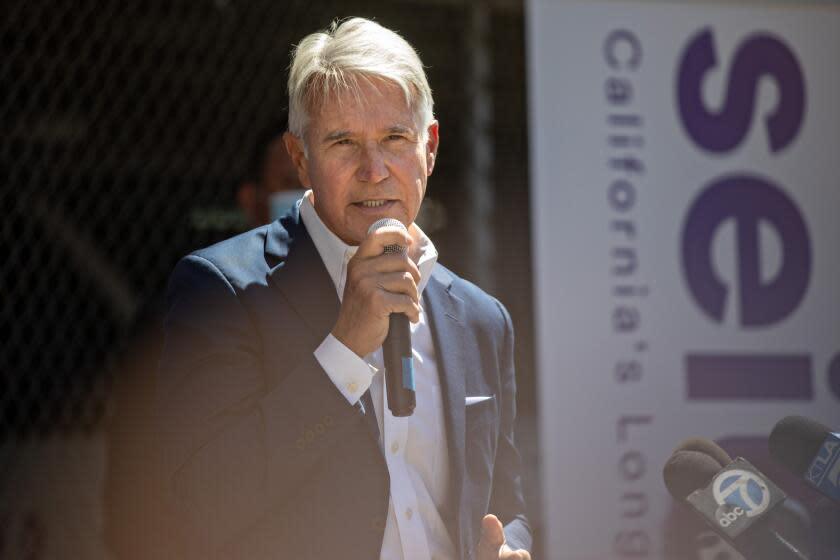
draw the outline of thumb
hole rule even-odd
[[[489,559],[498,560],[499,550],[505,541],[505,538],[502,525],[498,518],[492,514],[488,514],[482,519],[481,526],[481,537],[477,549],[477,559],[481,560]]]

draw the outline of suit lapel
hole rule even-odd
[[[465,341],[464,302],[451,292],[453,278],[442,266],[436,266],[425,290],[424,294],[435,345],[444,406],[444,414],[447,431],[447,441],[450,460],[451,487],[453,499],[448,505],[447,525],[456,531],[451,535],[460,553],[463,549],[460,511],[465,465],[465,360],[464,355]]]
[[[299,215],[299,211],[296,206],[292,212],[272,224],[266,242],[266,255],[272,268],[269,273],[271,282],[282,294],[290,306],[309,329],[314,350],[329,333],[334,325],[339,312],[340,304],[335,287],[318,252]],[[371,436],[378,445],[380,439],[379,428],[368,390],[362,397],[356,409],[364,416],[366,425]]]
[[[331,331],[337,316],[340,304],[333,283],[319,254],[295,207],[294,212],[273,223],[266,241],[266,253],[270,263],[275,262],[269,273],[271,282],[282,292],[289,304],[307,326],[319,342]]]

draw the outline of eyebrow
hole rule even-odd
[[[326,135],[321,142],[328,143],[346,138],[352,136],[351,130],[336,130]],[[389,134],[405,134],[410,135],[414,134],[413,129],[402,125],[394,125],[387,128],[386,131]]]
[[[349,130],[338,130],[330,133],[325,136],[323,140],[324,143],[330,142],[342,139],[350,136],[351,134]]]
[[[405,126],[401,125],[394,125],[387,129],[388,133],[396,133],[409,134],[413,134],[413,130]]]

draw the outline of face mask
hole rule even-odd
[[[306,190],[286,190],[273,193],[269,195],[268,200],[269,217],[271,221],[277,220],[291,209],[303,196]]]

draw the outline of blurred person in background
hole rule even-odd
[[[156,300],[147,303],[135,322],[117,368],[112,404],[107,424],[107,458],[104,503],[105,509],[104,521],[106,542],[114,558],[121,560],[167,560],[179,557],[172,546],[171,521],[162,505],[161,488],[162,481],[157,462],[152,460],[156,450],[153,431],[155,383],[162,343],[163,302]],[[303,193],[294,167],[282,139],[287,127],[287,118],[284,112],[261,129],[255,136],[246,175],[236,188],[236,207],[224,213],[225,219],[203,219],[199,228],[194,221],[186,220],[188,229],[184,250],[186,252],[241,232],[247,227],[255,227],[269,222],[288,210]]]
[[[287,129],[287,116],[284,112],[281,118],[274,120],[258,134],[250,163],[250,176],[238,186],[236,197],[238,206],[244,214],[250,227],[255,227],[277,219],[289,210],[296,201],[302,198],[305,191],[301,186],[296,169],[284,144],[283,135]]]
[[[295,50],[289,78],[290,114],[285,143],[307,195],[281,219],[183,258],[173,272],[167,299],[166,338],[157,385],[158,436],[162,448],[163,480],[181,550],[190,558],[235,558],[528,559],[532,539],[522,492],[521,463],[514,441],[515,395],[512,321],[502,304],[440,265],[432,242],[415,223],[437,155],[439,126],[432,113],[432,98],[423,67],[412,47],[401,36],[368,20],[354,18],[304,38]],[[417,375],[417,405],[411,417],[392,417],[384,398],[381,345],[387,333],[389,313],[403,313],[410,318]],[[368,227],[383,217],[396,218],[408,229]],[[408,248],[407,252],[384,254],[384,248],[395,243]]]

